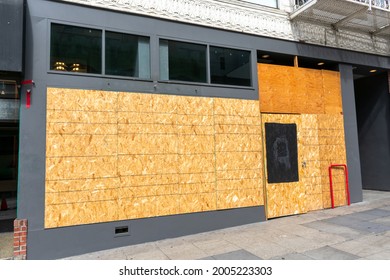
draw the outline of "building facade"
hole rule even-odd
[[[3,43],[11,53],[17,50],[18,66],[8,70],[12,58],[1,70],[3,84],[14,84],[13,102],[20,102],[19,116],[13,118],[20,135],[6,138],[10,147],[18,143],[17,175],[7,181],[17,182],[17,221],[28,223],[26,248],[18,248],[30,259],[50,259],[210,230],[312,211],[362,201],[362,187],[388,190],[390,153],[389,116],[389,46],[390,28],[388,2],[316,0],[303,1],[263,0],[253,1],[123,0],[13,1],[1,0],[1,6],[22,11],[22,25],[17,27],[11,19],[1,25],[15,27],[9,35],[21,34],[18,39],[20,50]],[[330,190],[329,170],[332,170],[333,196]],[[2,51],[2,57],[13,57]]]

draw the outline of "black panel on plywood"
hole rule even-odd
[[[267,179],[268,183],[274,183],[295,182],[299,181],[298,166],[297,132],[296,124],[265,123],[266,146],[267,158]]]

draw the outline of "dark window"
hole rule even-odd
[[[105,32],[105,74],[110,75],[128,76],[142,78],[150,78],[150,47],[149,38],[114,32]]]
[[[210,67],[211,83],[218,84],[222,84],[244,86],[251,86],[251,74],[250,55],[250,51],[246,51],[227,48],[215,47],[210,47]]]
[[[205,45],[196,44],[166,40],[160,40],[160,78],[163,80],[173,80],[195,82],[207,82],[207,77],[206,54],[207,46]]]
[[[71,26],[58,24],[52,24],[51,29],[50,67],[51,70],[64,71],[80,72],[100,74],[102,69],[102,31],[94,29]]]

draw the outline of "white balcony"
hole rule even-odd
[[[332,26],[335,30],[344,29],[349,29],[357,31],[369,33],[373,35],[386,36],[390,36],[390,0],[296,0],[295,3],[294,10],[289,17],[292,21],[296,20],[314,22],[318,22],[323,24]]]

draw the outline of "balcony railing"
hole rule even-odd
[[[390,37],[390,0],[296,0],[294,10],[290,15],[290,20],[307,21],[324,24],[330,26],[335,30],[346,29],[366,33],[373,35]]]
[[[370,9],[370,7],[376,8],[389,10],[390,12],[390,0],[345,0],[351,2],[356,2],[367,5]],[[296,10],[304,6],[310,2],[312,2],[315,0],[295,0],[294,10]]]

